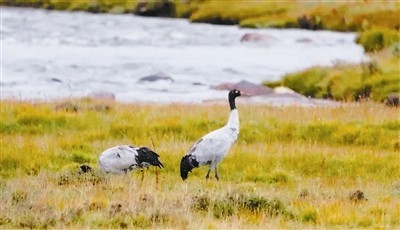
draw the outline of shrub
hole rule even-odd
[[[394,44],[399,43],[400,41],[400,36],[398,31],[384,28],[378,28],[376,29],[369,30],[359,33],[359,34],[356,40],[357,43],[361,44],[364,48],[366,52],[374,52],[382,50],[383,48],[390,47]]]
[[[208,196],[202,195],[204,196],[195,197],[195,200],[193,205],[192,206],[193,209],[196,210],[204,212],[204,211],[208,211],[208,209],[210,205],[210,200]]]
[[[306,96],[318,98],[327,98],[331,97],[337,100],[351,101],[358,100],[359,96],[378,101],[381,101],[391,93],[400,92],[400,72],[397,66],[398,61],[398,57],[391,57],[390,62],[378,64],[372,62],[368,64],[354,65],[339,65],[332,67],[313,67],[303,71],[286,75],[278,82],[267,82],[263,85],[275,85],[279,84],[292,89],[297,92]]]
[[[218,219],[234,215],[236,215],[242,211],[247,211],[256,214],[262,213],[271,216],[283,215],[286,218],[293,218],[294,216],[291,212],[287,211],[283,202],[277,199],[269,200],[261,196],[257,196],[249,194],[228,194],[223,197],[214,197],[210,194],[206,194],[194,199],[192,206],[192,210],[203,212],[207,212],[211,211],[214,217]]]
[[[105,177],[104,176],[101,172],[97,171],[91,171],[88,173],[81,173],[79,169],[75,168],[76,169],[66,170],[62,171],[56,174],[52,179],[53,182],[58,185],[69,185],[82,184],[89,183],[93,185],[99,184],[104,182],[105,181]]]
[[[285,217],[290,219],[294,217],[292,213],[287,210],[283,202],[278,199],[269,200],[263,197],[257,196],[250,196],[248,197],[243,199],[241,205],[246,209],[256,213],[263,212],[267,214],[272,217],[275,216],[281,215]]]
[[[261,196],[255,196],[251,194],[237,194],[229,194],[224,197],[212,197],[211,195],[207,194],[197,197],[192,205],[192,209],[203,212],[206,211],[211,211],[214,217],[218,219],[238,214],[242,211],[246,211],[257,214],[262,213],[266,214],[270,216],[276,216],[281,215],[287,218],[293,218],[294,216],[291,212],[287,211],[285,206],[282,201],[277,199],[269,200]]]
[[[372,32],[370,32],[362,34],[357,40],[357,42],[361,44],[367,52],[377,51],[381,50],[384,46],[384,36],[382,32],[378,32],[374,31]]]
[[[323,89],[320,82],[324,82],[328,75],[328,68],[317,67],[312,69],[311,69],[298,73],[293,74],[289,74],[284,77],[282,81],[282,85],[286,86],[292,89],[297,92],[310,97],[316,97],[322,94]]]
[[[228,201],[228,202],[224,200],[217,200],[213,205],[213,215],[218,219],[233,215],[235,211],[235,205],[233,201],[231,200]]]

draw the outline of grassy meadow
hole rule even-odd
[[[337,107],[304,108],[300,107],[270,107],[265,105],[244,104],[238,100],[241,128],[238,140],[219,167],[221,181],[205,180],[207,167],[197,168],[184,183],[179,176],[179,162],[192,143],[204,134],[225,124],[230,109],[225,103],[186,104],[123,104],[111,102],[107,103],[86,99],[50,102],[22,102],[2,100],[0,128],[1,135],[0,184],[1,197],[0,210],[0,228],[172,228],[176,229],[261,228],[400,228],[400,110],[373,103],[347,104]],[[152,138],[165,168],[157,171],[153,168],[146,171],[142,183],[140,170],[124,175],[106,175],[98,171],[97,158],[104,149],[119,144],[132,144],[152,147]],[[94,167],[94,172],[80,175],[78,168],[80,164],[88,164]]]

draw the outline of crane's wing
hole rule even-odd
[[[227,138],[223,135],[207,135],[197,141],[190,149],[186,155],[191,155],[195,157],[196,161],[198,161],[200,166],[216,160],[222,159],[230,149],[232,142]]]
[[[137,152],[133,147],[126,145],[120,145],[108,149],[103,152],[100,157],[99,162],[102,169],[108,172],[119,173],[123,173],[127,170],[134,165],[137,165],[136,156],[137,156]]]

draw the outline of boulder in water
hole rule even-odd
[[[299,43],[311,43],[314,41],[312,39],[304,37],[305,38],[302,38],[296,39],[296,42]]]
[[[61,79],[53,77],[54,78],[50,78],[49,81],[58,83],[62,83],[63,81]]]
[[[158,74],[155,74],[147,76],[140,78],[138,82],[140,83],[149,82],[154,82],[162,80],[171,82],[175,82],[173,81],[175,80],[170,77],[162,73]]]
[[[271,35],[255,33],[247,33],[243,35],[240,41],[243,42],[264,42],[271,41],[275,40],[275,37],[271,36]]]

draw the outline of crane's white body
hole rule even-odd
[[[139,164],[137,160],[138,155],[137,148],[133,146],[125,145],[118,145],[105,150],[101,154],[99,160],[99,165],[101,169],[106,172],[118,174],[123,174],[132,169],[146,167],[143,163]]]

